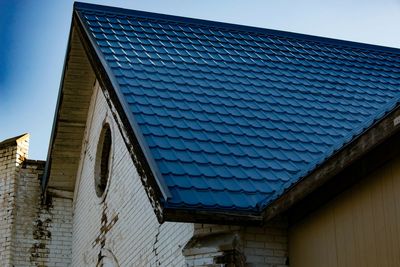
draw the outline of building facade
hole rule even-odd
[[[399,50],[303,35],[80,3],[76,3],[47,161],[28,160],[29,135],[25,134],[0,142],[0,266],[209,266],[399,266],[400,219],[399,185],[400,65]]]

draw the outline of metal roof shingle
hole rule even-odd
[[[171,208],[217,209],[255,212],[266,205],[352,139],[379,119],[399,101],[400,91],[400,53],[396,50],[304,35],[161,15],[89,5],[77,5],[77,10],[111,70],[120,88],[121,92],[141,131],[152,155],[172,195],[164,204]]]

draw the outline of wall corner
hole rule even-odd
[[[28,156],[29,142],[29,134],[24,134],[0,142],[0,206],[2,207],[0,210],[0,218],[3,218],[0,222],[0,266],[12,266],[13,262],[13,255],[15,235],[15,227],[18,183],[20,167],[27,157]]]

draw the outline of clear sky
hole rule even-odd
[[[67,43],[72,14],[73,0],[0,0],[0,141],[27,132],[31,134],[29,159],[42,159],[46,158],[56,102]],[[150,0],[128,0],[124,1],[94,0],[88,2],[161,13],[241,24],[329,37],[400,48],[400,0],[339,0],[335,1],[305,0],[300,1],[290,0]]]

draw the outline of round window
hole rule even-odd
[[[97,197],[102,197],[106,189],[109,175],[110,162],[112,141],[110,128],[108,124],[105,124],[102,129],[99,140],[97,150],[96,156],[95,173],[95,189]]]

